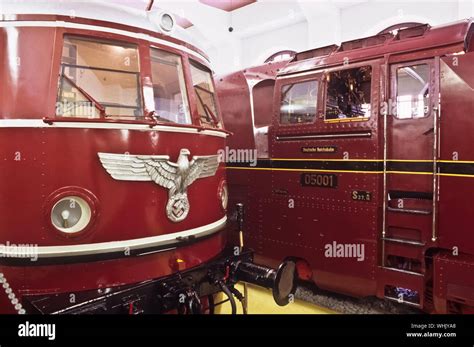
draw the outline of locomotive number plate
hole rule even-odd
[[[332,188],[337,188],[337,176],[334,174],[326,174],[306,173],[301,173],[301,186],[313,187]]]

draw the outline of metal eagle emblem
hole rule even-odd
[[[152,181],[161,186],[169,190],[169,196],[166,208],[167,217],[174,222],[179,222],[185,219],[189,212],[190,207],[187,192],[187,187],[191,185],[196,179],[214,176],[219,165],[218,155],[200,156],[194,156],[190,162],[188,158],[191,152],[187,149],[181,149],[177,162],[175,163],[169,161],[169,156],[165,155],[138,155],[124,154],[98,153],[99,158],[103,166],[110,175],[116,180],[133,181]]]

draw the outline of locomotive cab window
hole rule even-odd
[[[211,72],[203,66],[197,63],[191,61],[190,64],[193,86],[197,100],[197,107],[200,119],[202,125],[221,128],[221,125],[218,116],[216,102],[216,97]]]
[[[420,64],[418,65],[406,66],[398,68],[396,74],[396,116],[401,119],[418,118],[428,116],[429,111],[430,88],[429,83],[430,69],[428,64]]]
[[[313,123],[316,116],[318,91],[319,87],[319,82],[316,80],[311,80],[309,81],[299,82],[282,86],[281,92],[280,115],[280,120],[281,124]]]
[[[93,118],[116,118],[135,119],[142,116],[141,96],[140,92],[138,52],[136,45],[120,44],[113,42],[99,41],[90,39],[65,36],[63,45],[56,115],[64,117]]]
[[[159,120],[182,124],[190,124],[191,122],[185,82],[181,57],[177,55],[156,49],[151,49],[151,61],[154,97],[154,101],[156,116]]]
[[[363,66],[363,67],[334,71],[326,74],[327,88],[325,120],[329,121],[349,119],[365,119],[370,117],[371,109],[371,80],[372,70],[370,66]]]

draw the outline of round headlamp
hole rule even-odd
[[[171,14],[167,13],[162,13],[160,16],[159,22],[160,26],[164,31],[169,32],[173,29],[175,23],[174,19]]]
[[[225,209],[226,211],[228,204],[228,199],[229,197],[227,185],[225,181],[223,181],[220,186],[219,192],[219,196],[221,201],[221,205],[224,211]]]
[[[87,202],[83,198],[76,196],[68,196],[62,198],[54,204],[51,210],[51,222],[56,229],[67,234],[73,234],[81,231],[88,226],[91,219],[91,208]]]

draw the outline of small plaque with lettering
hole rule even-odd
[[[356,201],[371,201],[372,196],[371,192],[367,191],[353,191],[352,194],[352,199]]]
[[[311,187],[332,188],[337,188],[337,176],[334,174],[327,174],[307,173],[301,173],[301,186]]]
[[[335,153],[337,150],[337,146],[316,146],[314,147],[302,147],[301,149],[302,153]]]

